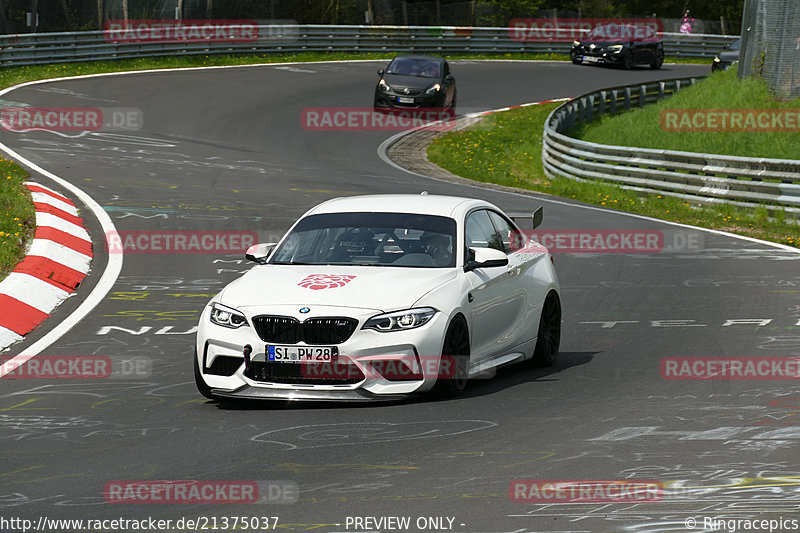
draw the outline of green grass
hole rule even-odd
[[[528,107],[490,115],[473,127],[465,130],[447,133],[437,137],[427,150],[430,160],[451,172],[470,179],[533,190],[600,206],[697,226],[718,229],[793,246],[800,247],[800,225],[787,223],[780,211],[775,218],[769,218],[766,209],[751,211],[727,205],[716,206],[694,205],[679,199],[655,194],[644,194],[622,189],[611,184],[599,182],[580,182],[563,178],[548,179],[544,174],[541,161],[542,133],[546,116],[560,104],[554,103]]]
[[[703,81],[655,104],[612,116],[605,116],[570,132],[570,136],[604,144],[757,157],[792,159],[800,158],[800,135],[796,132],[676,132],[663,129],[659,118],[663,110],[682,109],[733,108],[758,109],[792,109],[800,112],[800,98],[790,102],[781,102],[774,99],[765,84],[760,80],[749,78],[741,81],[737,78],[736,69],[716,73]]]
[[[9,160],[0,158],[0,279],[4,278],[25,255],[27,241],[32,238],[35,230],[35,212],[30,193],[24,183],[28,176],[26,172],[17,164]]]

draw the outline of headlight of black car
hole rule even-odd
[[[385,92],[389,92],[391,89],[391,87],[387,85],[384,79],[381,79],[379,82],[379,87]]]
[[[437,93],[441,88],[440,84],[436,83],[435,84],[428,88],[425,93],[429,95]]]

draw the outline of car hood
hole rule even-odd
[[[441,81],[436,78],[391,74],[385,74],[383,77],[384,81],[391,87],[401,87],[399,88],[407,87],[413,89],[426,89],[435,83]]]
[[[418,268],[351,266],[262,265],[253,268],[242,277],[228,285],[219,295],[219,301],[226,305],[241,309],[274,305],[290,305],[305,306],[324,305],[377,310],[385,312],[410,308],[425,294],[438,286],[455,278],[456,268]]]
[[[730,63],[739,61],[739,51],[723,51],[718,56],[721,61]]]

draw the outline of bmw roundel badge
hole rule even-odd
[[[305,314],[311,311],[309,307],[303,307],[299,309],[299,312]]]

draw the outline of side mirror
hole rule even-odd
[[[245,253],[245,258],[250,261],[260,264],[265,264],[273,251],[277,243],[258,243],[249,247]]]
[[[377,73],[379,76],[383,76],[385,74],[385,70],[382,68],[378,70]]]
[[[470,247],[468,250],[468,260],[464,267],[464,271],[466,272],[480,268],[488,268],[506,266],[509,262],[505,252],[491,248],[476,248]]]
[[[543,218],[543,207],[540,206],[540,207],[535,210],[532,216],[533,222],[533,229],[535,229],[542,224]]]

